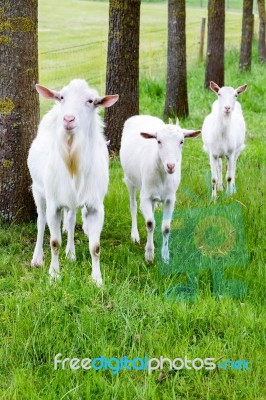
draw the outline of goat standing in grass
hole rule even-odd
[[[228,161],[226,177],[227,181],[227,194],[231,194],[236,192],[235,183],[235,178],[236,162],[240,152],[244,149],[245,131],[246,129],[241,106],[237,99],[238,95],[246,91],[247,86],[246,84],[235,89],[231,87],[224,87],[220,88],[217,84],[211,81],[210,86],[211,90],[215,92],[218,96],[218,100],[213,103],[212,112],[205,118],[202,129],[203,149],[209,154],[212,178],[212,197],[216,198],[217,194],[217,190],[223,190],[222,173],[222,157],[226,157]]]
[[[38,133],[30,148],[28,159],[28,165],[32,179],[32,190],[38,213],[38,231],[37,240],[32,260],[32,266],[43,265],[43,239],[46,221],[50,231],[51,261],[49,273],[52,278],[56,278],[59,274],[59,264],[58,255],[61,244],[61,226],[62,209],[68,210],[67,217],[68,240],[66,252],[70,259],[75,259],[74,235],[76,208],[82,207],[83,228],[89,240],[89,247],[92,260],[92,279],[100,286],[102,282],[99,259],[100,249],[100,236],[104,219],[104,211],[103,202],[107,189],[109,180],[108,165],[108,151],[102,131],[103,125],[97,111],[98,107],[111,107],[118,99],[118,95],[99,97],[97,91],[89,87],[85,80],[75,79],[59,92],[52,90],[40,85],[36,85],[37,90],[45,99],[56,100],[56,104],[43,118],[39,126]]]
[[[154,216],[154,206],[156,201],[163,202],[163,213],[162,230],[163,236],[162,257],[165,262],[169,262],[168,238],[169,240],[170,226],[175,203],[176,191],[181,181],[181,167],[182,149],[184,138],[199,136],[200,131],[183,130],[180,126],[171,124],[167,125],[160,119],[152,116],[145,115],[131,117],[125,123],[122,136],[120,155],[121,162],[124,172],[124,180],[129,191],[132,222],[131,237],[134,242],[139,242],[139,235],[137,225],[137,213],[136,190],[140,188],[140,195],[141,209],[145,219],[147,231],[147,241],[145,251],[145,260],[152,262],[154,258],[154,248],[153,237],[155,225]]]

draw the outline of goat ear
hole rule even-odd
[[[115,95],[107,95],[103,97],[96,98],[94,101],[94,105],[97,107],[100,107],[105,108],[110,107],[118,101],[119,97],[119,95],[117,94]]]
[[[236,89],[235,89],[237,94],[240,94],[246,91],[247,87],[247,84],[245,84],[241,86]]]
[[[184,138],[194,138],[198,136],[200,133],[201,135],[201,130],[196,130],[198,131],[192,130],[188,130],[182,129],[184,136]]]
[[[147,133],[141,132],[140,134],[143,138],[147,139],[151,139],[155,138],[155,139],[157,138],[157,134],[155,133]]]
[[[50,100],[58,100],[60,99],[60,95],[59,93],[55,91],[38,84],[35,85],[37,86],[35,86],[38,93],[43,97]]]
[[[211,81],[210,82],[210,88],[213,92],[218,93],[220,89],[220,88],[215,82]]]
[[[169,124],[173,125],[173,121],[169,116],[168,123]]]

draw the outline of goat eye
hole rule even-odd
[[[159,144],[161,144],[161,141],[159,140],[156,142]]]
[[[181,141],[180,144],[182,145],[184,142],[185,141]]]
[[[60,98],[62,100],[64,100],[64,96],[61,95]]]
[[[93,103],[93,101],[94,100],[90,99],[89,98],[88,103]]]

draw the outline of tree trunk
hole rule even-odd
[[[257,0],[259,17],[260,22],[259,27],[259,41],[258,45],[259,61],[262,62],[266,62],[266,46],[265,42],[266,26],[266,21],[265,4],[265,0]]]
[[[242,71],[250,70],[251,68],[252,45],[253,33],[254,22],[253,9],[253,0],[243,0],[243,10],[242,27],[241,48],[240,52],[239,69]]]
[[[225,0],[208,0],[208,26],[207,55],[205,75],[205,88],[209,87],[210,81],[214,81],[216,83],[221,87],[224,86],[224,48],[225,26]]]
[[[109,149],[114,152],[118,152],[120,148],[121,136],[124,123],[128,118],[139,113],[139,39],[140,17],[140,6],[141,0],[110,0],[109,11],[109,29],[108,48],[107,65],[106,88],[106,94],[119,94],[119,100],[116,106],[106,109],[105,114],[106,135],[110,142]]]
[[[176,116],[181,117],[187,117],[189,113],[187,90],[187,79],[186,56],[186,36],[185,27],[186,15],[185,0],[168,0],[168,45],[167,68],[167,78],[166,99],[164,113],[167,117],[172,117]]]
[[[37,27],[37,0],[8,0],[0,10],[0,63],[1,67],[0,80],[0,199],[0,219],[6,222],[15,221],[20,222],[29,220],[34,214],[35,207],[30,189],[31,180],[28,172],[27,163],[28,150],[35,135],[39,117],[39,100],[34,86],[37,82],[38,72]]]

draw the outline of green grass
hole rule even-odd
[[[189,7],[197,7],[206,8],[208,5],[208,0],[186,0],[186,5]],[[242,8],[243,4],[242,0],[226,0],[226,8],[229,9],[234,9],[239,10]],[[142,0],[142,4],[145,3],[165,3],[168,1],[166,0]],[[96,0],[95,1],[107,2],[110,0]]]
[[[61,0],[57,2],[39,0],[39,55],[40,67],[39,80],[42,84],[58,90],[72,79],[78,77],[85,79],[101,93],[105,93],[105,77],[107,52],[108,26],[108,2],[69,0]],[[144,2],[141,6],[140,53],[140,76],[155,79],[164,79],[166,72],[167,42],[167,4],[162,2],[158,3],[150,3]],[[198,62],[200,29],[202,17],[207,17],[207,7],[201,8],[188,7],[186,28],[187,36],[187,61],[189,69]],[[226,13],[225,44],[227,51],[240,47],[242,15],[240,9],[236,11],[229,8]],[[41,115],[50,108],[49,102],[41,100]],[[256,13],[255,18],[255,33],[257,36],[258,26],[258,18]],[[191,5],[196,6],[196,0]],[[207,39],[205,37],[205,51]]]
[[[108,22],[108,2],[100,2],[69,0],[55,2],[40,0],[39,5],[39,42],[40,64],[40,80],[43,84],[56,88],[60,88],[74,78],[78,76],[86,79],[102,93],[105,89],[105,80]],[[145,3],[141,4],[140,59],[140,70],[142,75],[164,77],[166,72],[167,34],[167,3]],[[187,45],[188,65],[192,66],[198,60],[201,19],[207,16],[207,8],[187,8]],[[226,12],[226,49],[240,47],[241,23],[241,12]],[[257,15],[255,32],[257,32]]]
[[[241,0],[225,0],[225,4],[226,10],[230,9],[235,10],[242,10],[243,6],[243,1]],[[186,5],[189,7],[202,7],[207,8],[208,4],[208,0],[186,0]],[[256,7],[255,3],[254,6]]]
[[[4,400],[111,399],[165,400],[172,399],[211,399],[215,400],[234,399],[265,399],[265,244],[265,158],[266,154],[265,66],[258,64],[255,51],[251,73],[240,74],[237,69],[238,55],[236,50],[227,51],[226,64],[226,82],[235,86],[248,82],[248,91],[240,98],[247,124],[247,145],[238,162],[236,195],[218,200],[217,206],[236,204],[241,206],[249,260],[245,267],[233,267],[225,269],[225,277],[245,282],[247,294],[241,298],[213,297],[213,283],[211,271],[200,271],[198,298],[195,302],[168,302],[163,295],[169,286],[185,283],[185,274],[160,275],[158,261],[149,266],[144,262],[145,230],[142,215],[138,216],[141,239],[140,245],[134,245],[130,239],[130,217],[127,192],[122,180],[122,173],[118,158],[111,161],[110,168],[110,186],[105,202],[105,221],[101,243],[101,263],[104,285],[100,290],[90,281],[91,265],[86,239],[79,220],[75,235],[77,262],[73,264],[66,260],[62,249],[61,260],[62,280],[54,284],[49,284],[48,271],[50,256],[48,231],[45,237],[45,269],[33,269],[29,267],[36,236],[36,223],[0,228],[1,257],[0,262],[0,398]],[[145,371],[122,371],[115,375],[109,371],[53,370],[53,359],[58,352],[64,357],[93,358],[98,356],[131,358],[147,356],[177,358],[214,357],[216,361],[244,359],[250,362],[250,371],[222,370],[206,371],[182,370],[172,374],[166,367],[162,377],[157,370],[150,375]],[[210,205],[205,182],[209,167],[207,156],[202,151],[201,138],[185,142],[182,166],[182,181],[177,194],[176,209],[184,211],[200,207],[205,208]],[[68,47],[78,43],[80,23],[78,19],[76,37],[74,10],[62,9],[62,3],[47,2],[43,0],[40,4],[40,49]],[[210,108],[215,95],[203,89],[204,65],[198,62],[189,65],[188,78],[190,117],[181,124],[187,127],[199,128]],[[140,112],[161,116],[163,109],[165,90],[165,79],[161,68],[158,73],[142,74],[140,89]],[[147,9],[147,26],[142,25],[142,30],[158,29],[157,23],[162,5]],[[93,14],[85,15],[87,2],[71,2],[67,0],[63,4],[79,4],[79,18],[93,18]],[[93,12],[102,18],[104,3],[94,3]],[[71,31],[66,35],[66,20],[72,18]],[[70,76],[66,70],[60,79],[67,82]],[[58,17],[59,4],[63,13],[62,22]],[[56,30],[54,23],[58,24],[57,38],[51,41]],[[48,84],[50,77],[42,72],[46,78]],[[156,41],[150,45],[156,47]]]

